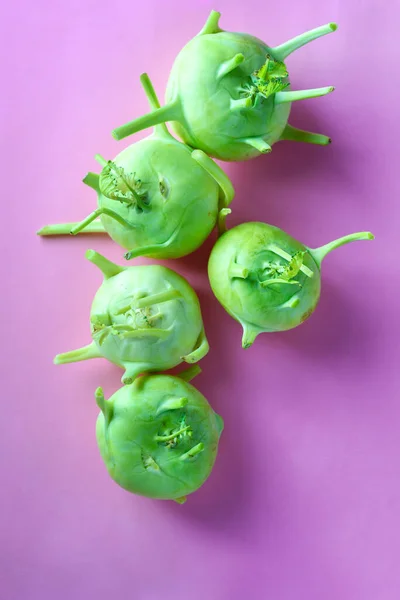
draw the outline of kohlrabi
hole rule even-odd
[[[197,490],[209,477],[217,455],[219,438],[223,429],[223,420],[214,411],[199,391],[187,382],[199,371],[192,368],[177,377],[165,375],[147,375],[137,378],[132,385],[122,387],[106,401],[101,387],[96,390],[96,400],[101,411],[97,420],[96,433],[100,452],[109,473],[113,480],[126,490],[150,498],[174,500],[179,503],[186,502],[186,496]]]
[[[92,343],[85,347],[55,356],[54,363],[59,364],[74,362],[102,356],[126,370],[121,382],[129,385],[140,373],[167,370],[182,362],[195,363],[207,354],[209,347],[205,335],[198,297],[185,279],[170,269],[160,265],[137,266],[125,268],[111,262],[93,250],[89,250],[85,256],[102,271],[105,280],[96,294],[92,305],[90,318]]]
[[[175,60],[168,83],[165,106],[114,130],[113,135],[118,140],[150,126],[170,121],[175,131],[189,146],[200,149],[210,155],[225,161],[239,161],[248,159],[271,151],[271,145],[280,140],[292,140],[324,145],[330,142],[329,137],[296,129],[287,123],[292,101],[326,95],[335,88],[329,87],[297,91],[291,91],[286,67],[284,61],[291,53],[309,42],[336,30],[336,24],[331,23],[312,30],[276,47],[271,47],[260,40],[247,34],[226,32],[219,27],[219,13],[212,11],[205,25],[198,35],[185,46]]]
[[[100,174],[90,173],[83,179],[84,183],[93,188],[98,196],[98,208],[81,222],[47,226],[39,231],[38,235],[76,234],[80,232],[107,232],[113,240],[128,251],[124,257],[128,259],[141,255],[157,258],[177,258],[188,254],[197,249],[208,236],[215,225],[219,208],[226,206],[231,202],[234,192],[231,182],[221,168],[201,150],[193,151],[170,135],[164,124],[157,124],[152,135],[126,148],[112,161],[107,161],[97,154],[96,158],[104,169]],[[148,76],[143,74],[141,81],[152,108],[157,112],[160,105]]]
[[[357,233],[340,238],[317,249],[311,249],[297,241],[278,228],[264,223],[250,222],[240,225],[224,233],[218,240],[211,253],[208,266],[209,280],[214,293],[218,300],[231,316],[241,323],[243,330],[242,347],[246,348],[250,347],[259,333],[266,332],[274,332],[292,329],[306,320],[313,312],[319,300],[321,283],[320,278],[321,262],[328,253],[338,247],[353,241],[373,239],[373,235],[368,232]],[[226,209],[221,212],[221,230],[224,230],[224,218],[231,210]]]

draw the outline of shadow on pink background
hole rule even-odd
[[[396,600],[400,597],[399,552],[400,501],[399,314],[399,96],[397,24],[400,10],[394,3],[307,0],[282,3],[250,0],[243,3],[175,0],[146,2],[70,0],[66,2],[20,0],[2,7],[3,89],[1,102],[3,291],[1,295],[3,411],[1,421],[0,597],[5,600],[66,600],[124,598],[139,600],[238,600],[244,597],[259,600]],[[148,109],[138,77],[146,69],[161,97],[173,59],[182,46],[200,29],[211,8],[222,11],[222,28],[250,32],[272,45],[325,22],[339,21],[339,31],[300,50],[287,61],[295,88],[337,85],[334,95],[293,105],[291,123],[332,135],[333,143],[328,149],[291,143],[277,144],[270,156],[226,167],[237,190],[230,223],[261,219],[281,227],[312,247],[353,231],[373,230],[377,240],[344,247],[324,262],[322,298],[317,312],[306,324],[290,332],[261,336],[248,352],[240,348],[241,329],[213,299],[206,278],[206,262],[214,237],[193,255],[169,264],[189,279],[199,293],[211,349],[196,384],[226,421],[219,457],[211,478],[184,506],[144,499],[126,493],[110,481],[98,454],[94,432],[97,411],[92,392],[101,384],[109,396],[119,385],[120,369],[101,360],[60,367],[51,365],[54,354],[89,342],[88,316],[91,300],[101,281],[100,272],[83,258],[88,246],[121,261],[122,250],[102,236],[39,240],[34,232],[45,223],[80,219],[93,209],[95,197],[80,181],[87,171],[96,169],[95,152],[111,158],[133,139],[118,143],[111,138],[111,129]]]

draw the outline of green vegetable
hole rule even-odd
[[[297,241],[278,228],[264,223],[251,222],[242,224],[226,232],[219,238],[210,255],[208,267],[209,280],[214,293],[218,300],[231,316],[241,323],[243,329],[242,348],[249,348],[259,333],[266,332],[273,332],[291,329],[301,324],[314,312],[320,296],[320,272],[322,259],[335,248],[356,240],[373,239],[373,235],[368,232],[357,233],[343,237],[317,249],[311,249]],[[224,220],[230,209],[222,211],[220,223],[221,232],[226,228]]]
[[[217,455],[218,444],[223,428],[223,419],[214,412],[203,395],[187,382],[200,371],[198,367],[178,376],[156,375],[139,377],[132,385],[121,388],[107,401],[100,387],[96,392],[96,400],[101,411],[97,420],[96,433],[100,452],[109,473],[115,482],[125,489],[136,494],[153,498],[174,500],[179,503],[186,502],[186,496],[197,490],[209,477]]]
[[[103,168],[101,174],[90,173],[83,179],[84,183],[94,189],[98,196],[98,208],[81,222],[47,226],[38,231],[39,235],[48,235],[107,232],[116,243],[128,250],[124,257],[130,259],[140,255],[158,258],[177,258],[188,254],[197,249],[209,235],[215,225],[219,208],[228,205],[233,198],[234,192],[231,182],[219,166],[200,150],[193,151],[170,135],[165,125],[159,124],[152,135],[125,149],[112,161],[107,161],[100,156],[95,156]],[[157,111],[159,104],[148,75],[143,74],[141,81],[153,109]]]
[[[70,363],[97,357],[104,357],[125,369],[122,381],[125,385],[131,383],[140,373],[170,369],[182,362],[195,363],[206,355],[209,348],[204,330],[198,298],[186,280],[172,270],[160,265],[137,266],[125,268],[111,262],[93,250],[89,250],[86,254],[87,258],[101,269],[105,279],[95,296],[92,306],[90,320],[91,325],[92,343],[85,347],[56,356],[54,362],[58,364]]]
[[[205,25],[198,35],[187,44],[178,55],[172,68],[166,94],[166,105],[113,131],[115,139],[120,139],[153,125],[170,121],[176,133],[189,145],[202,150],[211,156],[228,161],[239,161],[248,159],[271,151],[271,145],[280,140],[292,140],[324,145],[330,142],[329,137],[296,129],[287,123],[292,101],[326,95],[335,88],[329,87],[291,92],[286,66],[283,61],[293,52],[309,42],[337,30],[337,25],[332,23],[319,27],[301,35],[279,46],[271,48],[260,40],[247,34],[226,32],[219,27],[220,13],[212,11]]]

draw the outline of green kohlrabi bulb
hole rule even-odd
[[[112,161],[107,161],[100,156],[95,156],[103,168],[101,174],[89,173],[83,181],[95,190],[98,196],[98,208],[81,222],[47,226],[39,231],[39,235],[53,235],[84,232],[107,232],[114,241],[129,251],[124,256],[128,259],[141,255],[156,258],[176,258],[189,254],[202,244],[215,226],[219,209],[230,204],[234,191],[230,180],[218,165],[200,150],[192,150],[171,136],[164,124],[159,124],[152,135],[126,148]],[[140,78],[152,107],[157,112],[159,104],[149,78],[145,74]]]
[[[89,250],[85,256],[102,270],[105,279],[94,298],[90,316],[92,343],[80,349],[57,355],[53,361],[57,364],[69,363],[103,356],[126,370],[121,382],[129,385],[140,373],[170,369],[182,362],[195,363],[207,354],[209,347],[205,335],[198,297],[185,279],[172,270],[160,265],[137,266],[125,268],[111,262],[93,250]]]
[[[291,91],[286,67],[283,61],[294,51],[306,44],[337,29],[336,24],[331,23],[309,31],[279,46],[272,48],[260,40],[247,34],[226,32],[219,27],[219,13],[212,11],[202,31],[184,47],[176,59],[171,71],[166,94],[166,105],[115,130],[112,135],[118,140],[154,124],[171,121],[175,131],[188,145],[202,150],[211,156],[227,161],[239,161],[246,160],[271,151],[271,145],[280,140],[292,140],[324,145],[330,142],[329,137],[296,129],[288,124],[291,102],[325,95],[334,90],[333,86],[299,91]]]
[[[214,293],[218,300],[231,316],[241,323],[243,330],[242,347],[246,348],[250,347],[259,333],[283,331],[294,328],[306,320],[316,308],[320,295],[320,269],[323,258],[332,250],[344,244],[357,240],[373,239],[373,235],[368,232],[357,233],[341,238],[319,248],[311,249],[300,243],[278,228],[264,223],[251,222],[242,224],[226,232],[219,238],[210,255],[208,267],[209,280]],[[221,215],[221,231],[225,229],[224,218],[231,210],[225,209]]]
[[[154,375],[139,377],[133,384],[120,389],[107,401],[100,387],[96,392],[96,401],[101,410],[97,421],[96,432],[100,453],[113,480],[126,490],[150,498],[175,500],[179,503],[185,502],[186,496],[197,490],[208,479],[216,459],[219,439],[223,428],[223,419],[213,411],[203,395],[187,382],[201,369],[192,368],[180,376]]]

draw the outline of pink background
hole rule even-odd
[[[1,107],[3,266],[1,370],[3,396],[1,421],[0,597],[5,600],[63,600],[131,598],[135,600],[235,600],[239,598],[289,600],[397,600],[400,596],[399,543],[400,507],[400,410],[397,378],[399,359],[399,131],[398,24],[400,8],[395,2],[345,0],[261,1],[114,0],[22,1],[3,3],[1,23],[3,73]],[[291,123],[332,135],[334,142],[328,149],[291,143],[277,144],[270,156],[227,167],[237,191],[230,223],[261,219],[279,226],[312,247],[353,231],[372,229],[377,240],[350,245],[329,256],[324,265],[322,298],[316,314],[296,331],[261,336],[248,352],[240,349],[241,330],[212,298],[204,270],[214,237],[192,256],[169,264],[188,278],[200,294],[211,350],[195,383],[224,418],[226,425],[215,470],[206,485],[183,506],[136,497],[112,484],[99,457],[94,432],[97,411],[92,392],[101,384],[109,396],[119,386],[120,370],[102,360],[58,367],[51,365],[54,354],[89,342],[88,315],[92,298],[102,279],[97,269],[83,258],[89,246],[122,263],[121,249],[103,236],[39,240],[34,231],[48,222],[80,219],[93,209],[95,197],[80,181],[87,170],[96,169],[95,152],[111,158],[133,140],[117,143],[110,136],[111,129],[148,109],[138,77],[146,69],[161,97],[173,59],[182,46],[200,29],[212,7],[221,11],[223,28],[251,32],[272,45],[325,22],[339,21],[339,31],[297,52],[287,62],[295,88],[337,85],[334,95],[293,105]]]

